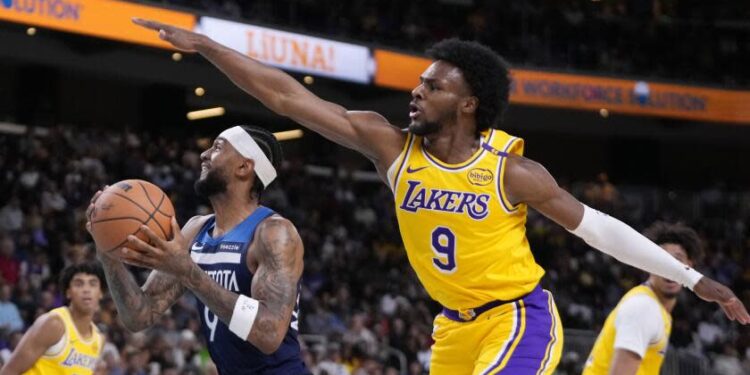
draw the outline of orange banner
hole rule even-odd
[[[431,61],[425,58],[383,50],[374,49],[374,57],[376,66],[374,82],[377,85],[396,89],[411,90],[419,84],[419,78],[425,69],[430,65]]]
[[[181,12],[131,3],[109,0],[0,0],[0,20],[4,20],[24,24],[49,28],[97,37],[158,47],[171,49],[170,45],[156,37],[154,32],[131,24],[131,17],[137,17],[153,19],[192,30],[195,24],[195,16],[189,13]]]
[[[513,84],[510,98],[512,103],[584,110],[595,110],[606,109],[611,113],[616,113],[744,124],[750,124],[750,92],[715,89],[701,87],[578,75],[554,73],[517,69],[513,69],[511,73],[513,77]],[[429,59],[382,50],[375,50],[376,69],[375,80],[376,85],[397,89],[411,90],[418,84],[420,74],[431,64]]]

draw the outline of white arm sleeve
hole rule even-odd
[[[643,358],[649,345],[658,342],[665,333],[663,320],[658,302],[651,298],[645,295],[639,295],[630,298],[623,302],[618,309],[615,319],[616,334],[614,344],[614,349],[625,349],[633,352]]]
[[[692,290],[695,284],[701,279],[702,275],[690,267],[682,263],[661,248],[627,225],[616,219],[589,207],[585,205],[583,218],[578,227],[570,232],[578,236],[591,246],[611,256],[624,263],[656,275],[675,281]]]

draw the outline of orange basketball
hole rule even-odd
[[[128,235],[132,234],[149,243],[147,236],[140,231],[140,225],[146,225],[158,236],[164,239],[172,239],[171,219],[174,215],[174,208],[169,198],[158,186],[143,180],[132,179],[118,182],[106,188],[97,199],[90,217],[92,236],[99,251],[111,251],[124,245]]]

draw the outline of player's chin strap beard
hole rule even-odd
[[[264,187],[267,187],[270,183],[274,181],[277,176],[277,172],[273,165],[252,137],[240,126],[236,126],[225,130],[217,136],[224,139],[228,142],[245,158],[253,160],[255,164],[255,173],[262,182]]]

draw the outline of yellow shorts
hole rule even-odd
[[[552,374],[560,360],[563,346],[562,326],[552,295],[539,287],[520,300],[502,304],[483,313],[471,321],[462,321],[449,318],[442,312],[434,320],[432,354],[429,374],[446,375],[491,375],[498,374],[521,375],[541,375]]]

